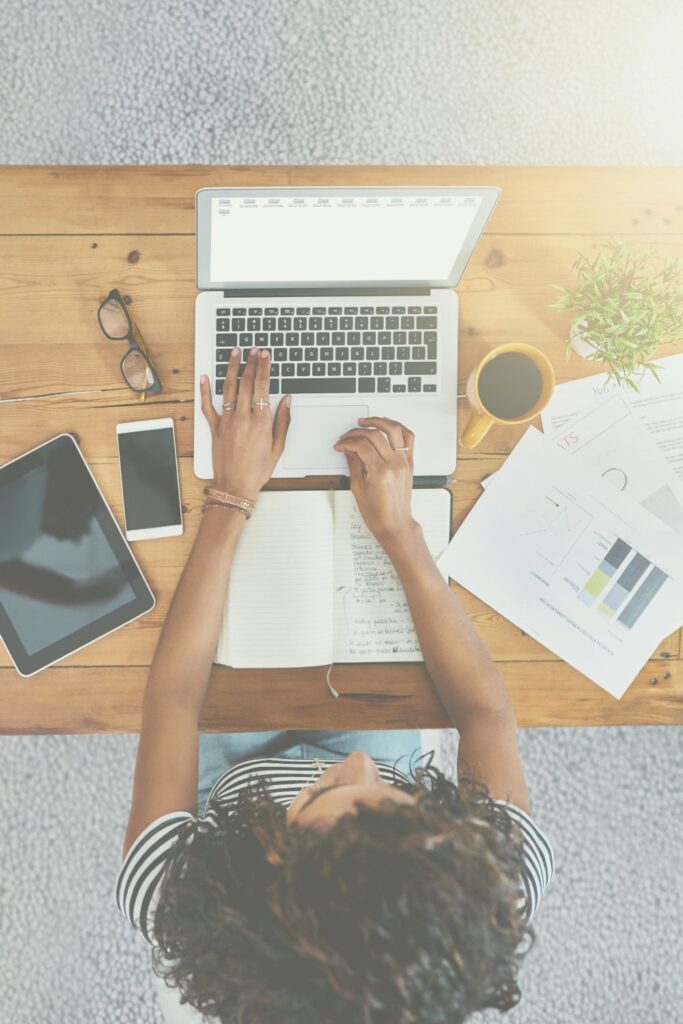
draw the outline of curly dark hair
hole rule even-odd
[[[411,772],[411,782],[400,787],[417,796],[413,805],[390,802],[345,815],[326,832],[286,823],[285,808],[274,802],[261,782],[241,792],[234,808],[216,808],[216,827],[192,820],[181,833],[166,871],[155,918],[154,970],[199,1012],[229,1024],[460,1024],[474,1011],[492,1007],[507,1011],[519,1002],[518,967],[534,939],[521,907],[522,840],[518,825],[477,783],[464,778],[457,785],[429,764]]]

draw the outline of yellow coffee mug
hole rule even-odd
[[[483,438],[493,424],[512,424],[528,422],[544,409],[551,397],[555,382],[555,375],[553,367],[546,355],[535,347],[522,343],[510,343],[496,348],[489,352],[472,372],[467,380],[466,395],[473,411],[461,438],[461,444],[468,449],[474,448]]]

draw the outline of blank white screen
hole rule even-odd
[[[394,281],[442,281],[447,279],[480,206],[480,197],[436,193],[428,196],[375,196],[369,195],[312,197],[236,197],[212,199],[210,268],[212,282],[227,283]]]

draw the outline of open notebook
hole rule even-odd
[[[269,491],[260,495],[255,512],[246,525],[235,556],[215,661],[237,668],[296,667],[324,665],[334,662],[409,661],[423,660],[402,586],[388,558],[364,525],[351,491]],[[435,558],[445,549],[450,539],[451,493],[443,488],[413,491],[413,516],[421,523],[427,545]]]

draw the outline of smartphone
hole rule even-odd
[[[181,535],[183,528],[173,418],[164,418],[117,424],[117,438],[124,509],[126,538],[132,541]]]

